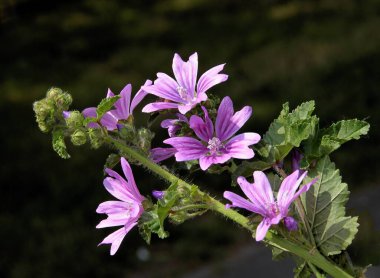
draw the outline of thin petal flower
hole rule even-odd
[[[130,116],[135,108],[143,99],[147,94],[142,88],[139,90],[133,99],[131,105],[131,100],[132,88],[131,84],[127,84],[120,93],[120,98],[116,101],[114,105],[115,109],[109,111],[104,114],[99,123],[106,128],[111,131],[118,129],[118,120],[127,120]],[[82,113],[85,118],[92,117],[97,118],[96,107],[90,107],[83,110]],[[90,128],[98,128],[100,127],[98,123],[89,123],[88,126]],[[109,88],[106,96],[107,98],[115,96],[114,94]],[[151,81],[147,80],[144,85],[145,86],[151,85]],[[65,110],[64,117],[69,116],[68,111]]]
[[[227,162],[230,158],[249,159],[254,157],[254,153],[250,146],[259,142],[261,138],[259,134],[250,132],[237,135],[231,138],[246,121],[251,114],[251,108],[247,106],[240,111],[234,114],[232,101],[229,97],[225,97],[222,101],[219,107],[217,116],[215,126],[209,117],[208,112],[203,106],[204,118],[194,115],[190,117],[189,125],[200,141],[190,137],[173,137],[164,141],[164,143],[172,145],[177,151],[175,155],[177,161],[186,161],[195,159],[199,159],[199,163],[202,170],[207,170],[212,164],[221,164]]]
[[[153,161],[157,163],[167,159],[173,156],[174,156],[177,151],[175,148],[152,148],[150,152],[150,157]]]
[[[102,214],[107,214],[107,218],[99,223],[95,228],[103,228],[107,227],[124,226],[112,233],[103,240],[99,245],[104,244],[111,244],[111,255],[114,255],[118,249],[123,239],[130,229],[137,225],[139,217],[140,217],[144,210],[141,202],[145,199],[139,192],[136,185],[130,165],[124,158],[121,158],[121,164],[126,180],[117,173],[110,169],[105,169],[109,176],[105,178],[104,183],[105,188],[116,198],[120,201],[107,201],[100,204],[95,212]]]
[[[227,80],[228,76],[225,74],[219,74],[223,69],[224,65],[219,65],[205,72],[200,78],[197,85],[198,63],[198,56],[196,52],[189,57],[187,62],[183,61],[181,57],[177,54],[174,55],[172,67],[175,79],[164,73],[157,73],[157,78],[152,85],[143,86],[143,90],[162,99],[167,100],[164,102],[159,102],[160,105],[149,104],[143,108],[143,112],[147,113],[167,109],[178,109],[181,114],[185,114],[189,111],[196,105],[201,102],[207,100],[206,91],[215,85],[216,85]],[[167,101],[173,105],[163,105],[163,103],[167,103]]]
[[[253,174],[255,183],[251,184],[243,177],[239,177],[237,181],[240,187],[249,200],[243,198],[234,193],[227,191],[224,192],[224,197],[233,203],[225,206],[230,207],[239,207],[261,215],[263,218],[256,231],[256,240],[259,241],[263,240],[271,225],[276,225],[283,219],[284,224],[288,230],[292,231],[297,229],[298,225],[295,219],[288,215],[288,211],[290,206],[295,199],[305,192],[315,183],[317,179],[315,179],[298,189],[302,181],[308,173],[306,172],[298,178],[299,174],[297,170],[283,180],[281,184],[277,197],[277,200],[274,199],[272,190],[266,175],[260,171],[255,171]]]

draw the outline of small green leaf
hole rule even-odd
[[[259,154],[269,163],[275,163],[276,161],[280,161],[284,159],[294,147],[299,147],[302,141],[306,140],[314,133],[316,125],[318,124],[318,118],[311,115],[314,110],[314,101],[310,101],[301,104],[291,112],[289,112],[289,107],[288,103],[285,103],[281,112],[278,118],[271,123],[269,129],[263,137],[262,143],[257,148]]]
[[[62,129],[54,129],[52,133],[52,145],[55,152],[62,158],[66,159],[70,158],[70,156],[67,151],[66,149],[66,145],[64,139],[64,133]]]
[[[345,205],[348,199],[349,193],[347,184],[341,182],[341,177],[333,162],[332,163],[327,155],[317,162],[316,167],[308,172],[307,182],[314,178],[318,178],[317,182],[301,197],[303,203],[306,211],[306,215],[314,236],[318,248],[326,255],[331,255],[338,254],[349,246],[354,238],[358,230],[357,217],[347,217],[345,214]]]
[[[321,156],[327,155],[339,148],[343,144],[353,139],[357,140],[362,136],[367,134],[370,126],[367,122],[355,119],[350,120],[344,120],[333,124],[328,128],[319,130],[315,136],[305,144],[305,153],[309,161],[313,159],[323,157]]]
[[[97,117],[98,120],[100,120],[104,114],[110,110],[118,99],[121,97],[117,95],[117,96],[110,97],[102,99],[102,100],[99,104],[96,109]]]

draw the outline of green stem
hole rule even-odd
[[[334,277],[353,278],[353,277],[338,266],[328,260],[315,249],[309,249],[304,246],[301,246],[278,236],[274,233],[268,230],[265,241],[269,244],[283,250],[294,254],[313,264],[327,273]],[[132,159],[138,161],[148,169],[160,176],[171,183],[177,182],[179,186],[184,186],[190,189],[191,185],[167,171],[138,152],[131,147],[116,139],[107,136],[106,141],[113,145],[123,152]],[[232,209],[226,209],[225,205],[203,192],[199,190],[199,194],[204,195],[207,199],[207,201],[211,209],[239,224],[248,230],[252,233],[255,233],[255,228],[250,224],[249,219]]]

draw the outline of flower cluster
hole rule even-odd
[[[237,133],[252,115],[252,107],[246,106],[235,113],[231,97],[224,97],[217,108],[210,109],[207,105],[208,97],[206,93],[211,87],[228,79],[227,74],[219,73],[224,69],[224,64],[216,66],[205,72],[197,82],[198,62],[198,56],[195,52],[185,63],[178,54],[174,54],[173,65],[173,71],[175,79],[164,73],[157,73],[157,78],[153,83],[149,80],[144,84],[131,101],[131,94],[132,88],[129,83],[120,93],[120,97],[114,104],[114,109],[105,113],[97,123],[92,122],[87,125],[91,128],[97,128],[101,125],[111,132],[117,130],[119,124],[128,119],[137,105],[149,94],[160,98],[157,102],[149,103],[141,111],[147,113],[165,110],[175,111],[175,118],[164,119],[161,123],[161,127],[167,129],[169,138],[163,141],[168,147],[160,147],[152,149],[150,153],[153,162],[159,162],[174,156],[177,162],[198,160],[201,169],[205,171],[213,164],[223,164],[232,159],[252,159],[255,154],[251,146],[259,142],[261,138],[259,134],[252,132]],[[263,219],[257,228],[256,239],[262,241],[271,225],[279,224],[282,219],[288,230],[297,230],[297,221],[289,215],[289,208],[292,203],[299,195],[308,190],[315,180],[297,190],[307,173],[306,171],[300,176],[300,172],[297,170],[283,180],[275,201],[269,181],[263,172],[258,171],[254,172],[255,183],[251,184],[243,177],[239,177],[237,181],[249,201],[230,191],[225,191],[224,197],[232,202],[226,208],[239,207],[261,215]],[[131,168],[125,159],[121,157],[121,164],[126,180],[112,169],[106,169],[108,176],[104,181],[104,186],[118,201],[107,201],[99,205],[97,212],[109,215],[106,220],[102,220],[96,228],[123,226],[102,240],[101,244],[111,244],[111,255],[116,253],[125,235],[137,224],[140,217],[144,211],[143,202],[145,198],[140,194],[135,183]],[[82,110],[83,117],[96,117],[96,107],[92,107]],[[158,200],[164,199],[165,192],[154,190],[152,194]],[[107,98],[115,95],[108,89]],[[69,117],[69,113],[64,111],[64,117]],[[195,106],[199,105],[200,109]]]

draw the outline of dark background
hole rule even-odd
[[[232,256],[236,250],[252,242],[249,234],[215,215],[209,214],[178,227],[168,226],[172,236],[164,241],[154,239],[149,249],[135,230],[128,234],[115,257],[109,257],[109,247],[95,247],[112,229],[95,230],[95,226],[102,217],[94,212],[98,204],[111,198],[102,185],[103,165],[108,152],[104,149],[92,151],[87,147],[70,148],[72,158],[67,161],[60,159],[52,150],[50,137],[38,130],[32,110],[32,102],[43,97],[50,86],[58,86],[71,93],[74,99],[73,109],[95,106],[105,95],[109,86],[116,94],[128,83],[132,83],[135,92],[147,78],[154,79],[156,72],[161,71],[172,75],[171,64],[175,51],[185,59],[194,52],[199,52],[199,74],[217,64],[226,63],[225,72],[230,75],[228,81],[212,90],[214,94],[231,96],[237,108],[247,104],[253,106],[254,113],[246,128],[263,134],[286,100],[294,107],[306,100],[315,99],[322,125],[346,118],[367,119],[371,124],[370,134],[360,141],[347,143],[333,156],[351,190],[350,214],[360,215],[360,231],[350,250],[354,261],[360,265],[379,264],[380,254],[378,210],[365,198],[379,192],[379,179],[380,61],[380,4],[378,0],[294,1],[225,1],[176,0],[170,1],[108,1],[72,0],[61,1],[1,0],[0,5],[0,73],[1,148],[0,239],[0,277],[177,277],[198,267]],[[220,197],[222,191],[229,187],[229,176],[207,175],[194,178],[207,190]],[[134,167],[136,179],[143,193],[147,194],[154,188],[163,188],[162,182]],[[143,123],[147,116],[137,115],[138,121]]]

